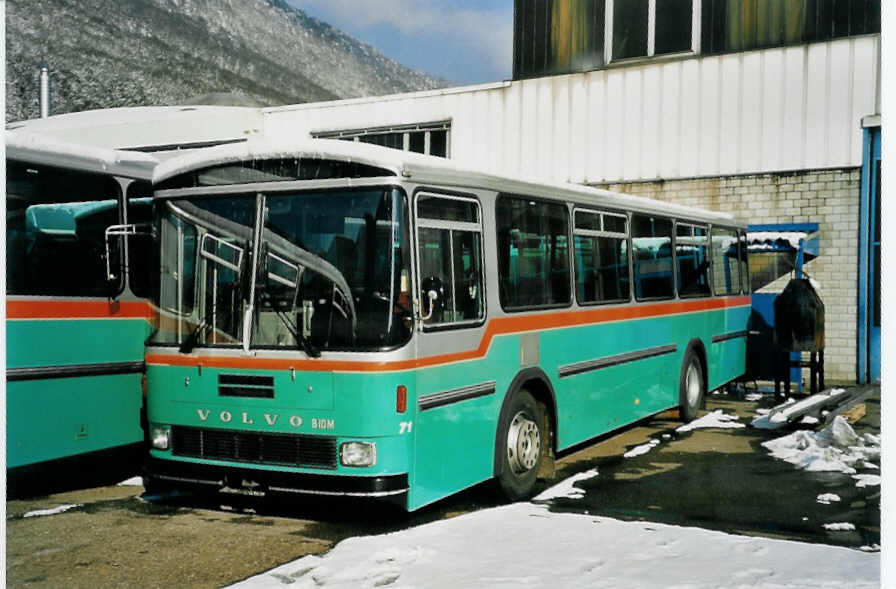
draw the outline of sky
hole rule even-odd
[[[512,62],[513,1],[506,0],[288,0],[292,5],[366,43],[403,65],[446,80],[453,86],[498,81],[511,78]]]

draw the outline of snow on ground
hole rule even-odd
[[[25,518],[53,515],[65,512],[71,509],[81,507],[81,504],[67,504],[65,505],[61,505],[54,508],[26,512],[23,516]]]
[[[676,432],[685,432],[705,428],[744,428],[745,424],[739,422],[739,418],[735,415],[726,414],[720,409],[709,413],[698,419],[677,428]]]
[[[835,523],[829,523],[822,525],[826,530],[833,531],[855,531],[855,525],[851,523],[847,522],[837,522]]]
[[[881,478],[879,475],[871,474],[857,474],[852,477],[857,480],[856,487],[880,486],[881,482]]]
[[[880,554],[823,545],[725,534],[721,532],[642,522],[627,522],[587,515],[552,513],[539,504],[521,503],[479,511],[385,535],[348,538],[323,557],[306,556],[231,586],[238,589],[339,587],[442,588],[471,587],[504,588],[672,588],[705,589],[721,587],[750,587],[755,589],[830,588],[869,589],[879,587]]]
[[[764,395],[765,394],[757,392],[755,393],[747,393],[745,397],[745,400],[751,402],[755,402],[763,399]]]
[[[118,483],[117,486],[143,486],[143,481],[142,477],[138,476],[123,481]]]
[[[623,454],[623,458],[631,458],[645,454],[648,452],[661,442],[655,439],[643,444],[639,445]]]
[[[537,501],[545,501],[557,498],[570,498],[575,499],[582,498],[586,492],[582,489],[574,486],[575,482],[592,478],[598,476],[598,470],[595,468],[574,475],[565,479],[559,483],[545,490],[533,499]]]
[[[817,503],[828,505],[829,504],[842,501],[838,495],[831,493],[826,493],[824,494],[819,494],[816,499]]]
[[[829,426],[818,432],[800,430],[786,436],[769,441],[762,444],[775,457],[786,461],[808,471],[838,471],[847,474],[856,474],[856,465],[862,466],[866,460],[872,459],[880,456],[880,437],[870,434],[859,436],[842,416],[836,416]],[[867,480],[862,486],[870,484],[877,475],[860,475],[860,484]]]

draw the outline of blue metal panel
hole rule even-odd
[[[874,325],[875,298],[880,295],[880,287],[875,278],[874,268],[880,251],[880,242],[875,240],[875,216],[878,194],[881,135],[880,127],[864,129],[859,228],[859,266],[857,328],[857,382],[862,383],[880,379],[880,325]]]

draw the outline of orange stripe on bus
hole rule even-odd
[[[196,366],[237,369],[284,370],[288,369],[345,372],[380,372],[406,370],[470,360],[485,357],[494,336],[548,329],[587,325],[623,320],[636,319],[746,306],[750,305],[750,297],[732,297],[732,298],[685,301],[569,311],[536,315],[527,315],[496,318],[489,321],[478,347],[470,350],[421,358],[395,361],[369,362],[330,360],[262,358],[254,357],[218,357],[159,354],[148,354],[145,360],[148,365]]]
[[[149,320],[155,319],[152,304],[142,301],[105,301],[35,300],[8,300],[6,306],[7,319],[74,319],[139,318]]]

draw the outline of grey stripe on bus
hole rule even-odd
[[[440,392],[432,393],[422,396],[418,400],[418,406],[419,410],[423,411],[466,400],[492,394],[496,391],[496,381],[488,381],[488,382],[467,386]]]
[[[609,356],[565,365],[558,368],[559,377],[563,378],[590,371],[602,369],[622,364],[658,356],[674,353],[677,351],[677,345],[672,344]]]
[[[718,343],[738,338],[747,337],[749,331],[742,330],[719,335],[712,336],[712,343]]]
[[[99,376],[123,374],[139,373],[144,371],[145,365],[143,361],[134,362],[120,362],[66,365],[13,368],[7,368],[7,381],[36,380],[42,379]]]

